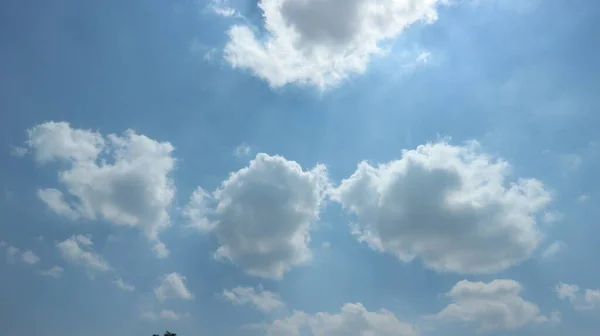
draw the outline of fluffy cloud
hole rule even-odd
[[[23,252],[22,257],[22,261],[28,264],[33,265],[39,262],[40,258],[34,253],[30,250],[26,250],[28,251]]]
[[[184,213],[194,226],[213,231],[217,237],[220,245],[214,257],[227,259],[243,267],[250,275],[280,279],[286,270],[305,262],[311,257],[309,246],[311,228],[318,219],[328,184],[325,166],[318,165],[311,170],[306,171],[297,163],[278,156],[271,156],[261,153],[246,167],[231,174],[211,196],[200,189],[194,193]],[[213,211],[206,205],[213,201],[217,206]],[[215,217],[214,222],[208,219]]]
[[[509,165],[505,162],[480,152],[478,143],[472,142],[460,147],[441,142],[419,146],[416,150],[403,151],[401,159],[376,166],[363,162],[359,163],[357,170],[333,192],[332,198],[342,204],[345,209],[356,216],[358,223],[352,226],[353,234],[375,250],[392,254],[404,262],[410,262],[416,257],[420,258],[426,266],[439,271],[451,271],[461,273],[489,273],[503,270],[528,258],[542,239],[536,220],[536,214],[548,204],[552,197],[536,179],[520,179],[508,183]]]
[[[112,269],[110,265],[99,255],[92,250],[93,242],[89,236],[75,235],[61,242],[57,243],[57,247],[61,255],[66,261],[78,264],[84,266],[88,271],[106,272]]]
[[[39,197],[52,211],[70,218],[103,219],[114,224],[141,228],[152,241],[158,241],[158,232],[169,226],[170,222],[168,211],[174,197],[175,190],[170,174],[174,167],[175,161],[171,154],[174,149],[170,143],[161,143],[128,129],[122,136],[112,134],[105,136],[93,131],[73,128],[66,122],[48,122],[36,126],[28,130],[28,146],[38,162],[43,163],[54,161],[60,161],[67,164],[59,174],[59,180],[63,185],[72,201],[67,202],[62,191],[55,189],[41,189],[37,192]],[[159,250],[161,256],[167,256],[164,248]]]
[[[479,331],[510,330],[518,328],[531,323],[542,323],[559,320],[559,316],[555,313],[549,317],[541,315],[538,307],[533,303],[526,301],[520,296],[521,286],[518,282],[511,280],[494,280],[489,283],[473,282],[464,280],[457,283],[447,295],[454,302],[432,317],[443,321],[468,323],[476,326]]]
[[[60,278],[62,275],[64,271],[64,270],[62,267],[58,266],[53,266],[53,267],[47,270],[41,272],[42,274],[42,275],[51,277],[56,278]]]
[[[302,312],[296,311],[290,316],[283,319],[276,320],[264,327],[267,336],[293,336],[304,335],[304,331],[313,336],[362,336],[367,335],[390,336],[414,336],[419,334],[415,327],[399,320],[394,314],[386,310],[382,310],[375,312],[368,311],[361,303],[347,303],[341,309],[339,313],[334,314],[323,312],[312,315]]]
[[[586,289],[582,296],[579,286],[563,283],[561,282],[556,286],[555,291],[559,299],[564,300],[568,300],[573,306],[576,310],[591,310],[600,307],[600,290]]]
[[[387,49],[382,44],[397,37],[407,27],[418,21],[431,22],[437,19],[436,7],[443,0],[384,0],[380,1],[360,0],[351,1],[343,0],[262,0],[257,3],[263,14],[266,36],[258,37],[248,25],[233,25],[229,31],[229,40],[224,49],[225,58],[234,67],[248,69],[274,87],[278,87],[291,83],[314,86],[322,89],[338,83],[352,74],[362,74],[373,56],[384,54]]]
[[[114,279],[113,282],[118,288],[124,291],[132,292],[135,291],[135,286],[130,284],[126,282],[121,278],[118,277]]]
[[[179,299],[189,300],[193,299],[193,295],[187,288],[185,284],[186,277],[174,272],[163,276],[160,280],[160,284],[154,289],[154,293],[156,297],[159,301],[163,301],[170,298]]]
[[[250,304],[260,311],[266,313],[284,306],[277,294],[269,291],[266,291],[261,288],[257,290],[251,287],[237,287],[230,290],[223,290],[222,296],[227,300],[231,302],[235,305],[245,305]]]

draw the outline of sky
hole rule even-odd
[[[0,5],[0,324],[7,335],[150,335],[168,330],[179,335],[360,336],[597,335],[600,325],[599,222],[600,170],[600,89],[599,3],[582,0],[237,0],[30,1],[3,0]]]

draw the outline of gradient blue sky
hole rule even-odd
[[[596,335],[600,329],[600,299],[584,299],[585,289],[600,289],[599,255],[600,141],[600,67],[599,22],[600,4],[583,0],[548,0],[526,1],[492,0],[462,1],[436,6],[438,18],[433,23],[415,22],[387,42],[389,53],[371,58],[364,73],[356,73],[325,89],[293,81],[277,88],[248,69],[233,67],[223,54],[231,25],[246,24],[268,37],[257,1],[238,0],[219,4],[236,10],[230,18],[215,14],[209,2],[185,0],[29,1],[5,0],[0,3],[0,236],[2,242],[0,269],[0,325],[4,333],[23,335],[149,335],[169,329],[181,335],[265,335],[267,331],[242,327],[284,318],[296,310],[312,315],[322,311],[337,314],[345,303],[360,303],[371,312],[387,309],[403,322],[418,326],[421,335],[476,335],[478,321],[459,323],[423,318],[440,312],[453,301],[444,295],[461,280],[489,283],[496,278],[520,282],[522,298],[538,306],[541,315],[560,314],[560,321],[525,323],[514,329],[496,328],[489,335]],[[248,165],[257,153],[283,156],[309,170],[319,163],[325,164],[334,187],[356,170],[358,162],[382,163],[402,158],[402,151],[450,137],[452,147],[477,139],[480,152],[504,158],[513,168],[507,182],[530,177],[543,182],[553,201],[532,215],[544,237],[526,259],[494,273],[435,271],[420,259],[404,263],[388,253],[381,253],[353,237],[348,226],[357,216],[342,209],[338,201],[328,200],[310,232],[311,260],[286,272],[281,280],[252,275],[240,264],[211,257],[221,243],[217,235],[188,228],[182,210],[198,185],[212,192],[232,173]],[[36,148],[26,146],[27,130],[50,121],[68,122],[72,128],[120,135],[128,129],[174,147],[175,168],[170,174],[177,191],[168,209],[171,226],[160,233],[160,239],[171,251],[166,259],[156,258],[143,231],[113,224],[108,220],[71,220],[52,211],[39,199],[37,189],[54,188],[67,192],[57,178],[63,163],[44,164],[35,159]],[[93,251],[113,267],[111,272],[91,272],[60,254],[57,244],[74,235],[92,235]],[[239,286],[276,293],[286,308],[264,314],[248,304],[233,305],[221,293]],[[154,292],[164,275],[175,272],[181,275],[193,298],[158,301]],[[578,294],[560,297],[560,283],[579,285]],[[133,291],[121,290],[111,281],[117,276],[136,287]],[[169,310],[179,315],[178,321],[144,314]],[[65,269],[57,278],[41,274],[55,265]],[[30,249],[40,260],[24,262],[23,252]],[[235,155],[240,144],[249,144],[248,155]]]

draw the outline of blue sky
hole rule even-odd
[[[111,332],[145,336],[168,329],[182,335],[476,335],[596,335],[600,327],[600,273],[596,267],[600,188],[599,97],[598,3],[580,0],[353,1],[245,0],[216,1],[154,0],[81,2],[69,0],[28,2],[9,0],[0,2],[0,303],[0,324],[6,333],[25,335],[104,335]]]

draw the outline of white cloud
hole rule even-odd
[[[51,188],[47,188],[45,189],[39,189],[37,193],[39,199],[43,201],[51,210],[58,214],[69,218],[74,220],[79,218],[80,216],[77,210],[73,209],[64,199],[63,193],[59,190]]]
[[[23,252],[22,257],[23,262],[27,263],[28,264],[33,265],[39,262],[41,260],[40,259],[35,253],[30,250],[26,250],[28,251]]]
[[[542,258],[547,259],[553,258],[555,256],[566,248],[566,244],[564,242],[560,241],[555,241],[546,248],[541,254]]]
[[[252,305],[260,311],[266,313],[282,307],[283,305],[278,294],[268,291],[266,291],[259,287],[257,291],[251,287],[237,287],[230,290],[224,290],[222,294],[223,297],[235,305]]]
[[[260,153],[248,166],[230,175],[213,194],[212,200],[217,204],[213,214],[216,219],[210,226],[217,237],[220,245],[215,254],[216,258],[229,260],[243,267],[250,275],[280,279],[287,270],[309,260],[311,256],[309,246],[311,229],[318,219],[328,183],[325,166],[318,165],[311,170],[305,172],[299,164],[279,156],[270,156]],[[205,210],[203,202],[197,202],[196,192],[184,213],[195,222]],[[201,209],[193,216],[189,216],[191,209]]]
[[[208,6],[208,9],[214,13],[214,14],[225,17],[239,17],[241,16],[235,9],[230,6],[229,1],[225,0],[211,0]]]
[[[364,336],[368,335],[387,336],[415,336],[419,334],[417,329],[410,324],[401,321],[391,312],[384,309],[374,312],[368,311],[361,303],[347,303],[342,307],[340,312],[333,314],[325,312],[320,312],[313,315],[298,311],[283,319],[276,320],[269,324],[263,325],[266,335],[271,336],[294,336],[305,335],[304,331],[313,336]]]
[[[180,315],[171,310],[161,310],[160,315],[161,318],[171,320],[178,320],[180,319]]]
[[[58,266],[53,266],[53,267],[47,270],[41,272],[42,274],[42,275],[51,277],[56,278],[60,278],[62,275],[64,271],[64,270],[62,267]]]
[[[556,287],[555,290],[558,298],[562,300],[568,300],[576,310],[592,310],[600,307],[600,290],[588,289],[585,290],[583,295],[581,295],[580,287],[576,285],[573,285],[560,282]]]
[[[169,251],[166,245],[163,243],[159,241],[155,243],[152,248],[154,252],[158,258],[163,259],[167,258],[169,254]]]
[[[420,146],[415,150],[403,151],[401,159],[382,164],[375,167],[366,162],[360,163],[356,171],[333,192],[332,198],[342,204],[345,209],[356,216],[358,223],[352,225],[353,234],[375,250],[391,254],[407,263],[418,257],[429,267],[436,270],[463,273],[490,273],[503,270],[528,258],[543,238],[536,222],[536,214],[550,202],[551,198],[541,182],[534,179],[519,179],[509,183],[508,178],[510,171],[508,163],[481,152],[476,141],[462,146],[455,146],[442,142]]]
[[[105,136],[89,130],[75,129],[65,122],[49,122],[35,126],[28,130],[29,139],[27,143],[37,160],[41,163],[58,160],[68,164],[65,170],[60,171],[59,179],[73,201],[66,202],[62,192],[56,189],[41,189],[37,194],[53,211],[71,218],[82,217],[91,220],[101,218],[114,224],[141,228],[152,241],[158,241],[158,232],[171,225],[168,212],[174,198],[175,188],[170,174],[174,168],[175,160],[171,155],[174,149],[169,142],[158,142],[143,135],[138,135],[132,130],[128,130],[121,136],[113,134]]]
[[[85,267],[89,271],[107,272],[111,269],[110,265],[99,255],[92,250],[93,243],[89,236],[75,235],[61,242],[56,245],[61,255],[66,261],[81,265]]]
[[[380,1],[360,0],[355,1],[339,0],[324,1],[320,0],[262,0],[257,4],[263,12],[265,36],[257,36],[248,25],[233,25],[229,31],[229,40],[224,49],[224,56],[233,67],[247,69],[266,81],[273,87],[279,87],[291,83],[314,86],[323,89],[334,85],[354,74],[364,73],[373,56],[387,53],[385,44],[400,35],[404,29],[418,21],[431,22],[437,19],[436,5],[445,2],[440,0],[384,0]]]
[[[211,200],[211,196],[206,191],[199,186],[192,194],[188,203],[184,208],[182,212],[183,216],[186,218],[188,225],[201,231],[209,231],[213,229],[215,225],[215,223],[209,220],[208,216],[215,213],[209,208],[208,204]]]
[[[573,285],[567,284],[561,282],[556,286],[555,290],[557,294],[558,298],[562,299],[560,300],[568,299],[572,301],[576,299],[576,295],[579,291],[579,287],[577,285]]]
[[[235,156],[240,157],[244,157],[250,155],[251,149],[251,148],[248,144],[244,143],[238,145],[235,150],[234,153]]]
[[[583,194],[581,195],[577,198],[578,202],[583,203],[587,202],[590,198],[590,195],[588,194]]]
[[[552,224],[560,221],[564,219],[564,214],[556,211],[547,211],[549,212],[544,212],[544,213],[541,219],[543,223],[548,224]]]
[[[163,301],[170,298],[179,299],[190,300],[194,298],[193,294],[189,291],[185,285],[186,277],[174,272],[161,277],[159,285],[154,289],[154,293],[156,297],[159,301]]]
[[[488,283],[464,281],[458,282],[446,295],[454,301],[437,314],[429,318],[449,322],[459,322],[474,325],[481,332],[489,332],[497,330],[511,330],[519,328],[527,324],[535,323],[558,322],[559,316],[554,312],[550,317],[541,315],[538,306],[533,303],[526,301],[520,296],[521,286],[518,282],[511,280],[494,280]]]
[[[135,291],[135,286],[124,281],[122,278],[118,277],[112,281],[120,290],[131,292]]]

